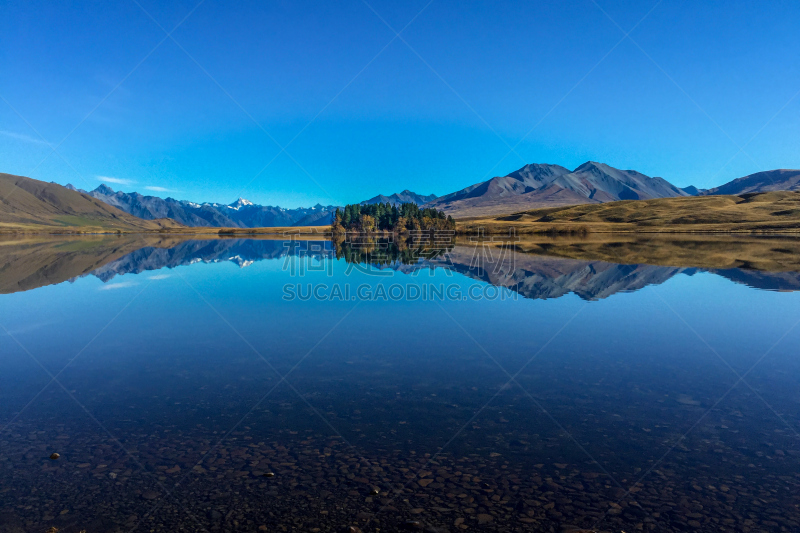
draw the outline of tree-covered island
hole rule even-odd
[[[452,216],[447,215],[443,212],[432,208],[421,208],[415,203],[405,203],[398,206],[387,203],[366,204],[368,205],[352,204],[346,205],[343,210],[337,209],[334,214],[332,229],[333,233],[356,232],[370,233],[377,232],[384,232],[401,233],[415,231],[426,231],[455,230],[455,221]]]

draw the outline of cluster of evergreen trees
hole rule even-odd
[[[343,210],[336,209],[332,226],[334,233],[348,231],[370,232],[381,231],[401,232],[410,231],[455,230],[455,222],[452,216],[447,216],[444,212],[431,208],[420,209],[416,203],[405,203],[399,206],[387,203],[366,204],[368,205],[352,204],[346,205]]]

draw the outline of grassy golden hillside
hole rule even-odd
[[[166,219],[148,221],[132,216],[89,196],[53,183],[48,183],[20,176],[0,173],[0,231],[66,232],[153,231],[182,227],[173,221]]]
[[[500,216],[460,218],[457,225],[459,233],[472,233],[482,228],[487,233],[506,233],[512,229],[519,233],[561,233],[646,232],[753,232],[757,233],[800,232],[800,192],[781,191],[749,194],[741,196],[713,196],[668,198],[649,200],[625,201],[530,210]]]

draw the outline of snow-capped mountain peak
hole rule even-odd
[[[254,203],[241,197],[240,197],[233,203],[228,206],[229,207],[236,210],[240,209],[242,207],[247,206],[251,206],[255,205]]]

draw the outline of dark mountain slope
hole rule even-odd
[[[733,180],[721,186],[717,187],[701,192],[702,195],[739,195],[750,193],[776,191],[800,191],[800,170],[782,169],[760,172]]]
[[[381,203],[387,203],[398,206],[404,203],[413,203],[420,205],[430,202],[436,199],[436,195],[422,195],[412,192],[407,189],[399,193],[395,193],[389,196],[381,195],[376,196],[368,200],[361,202],[362,205]]]
[[[650,177],[635,171],[617,169],[603,163],[587,162],[572,171],[558,165],[542,164],[529,164],[506,176],[493,178],[439,198],[427,206],[435,207],[455,216],[484,216],[542,207],[554,207],[590,203],[599,203],[611,201],[687,196],[687,193],[659,177]]]

